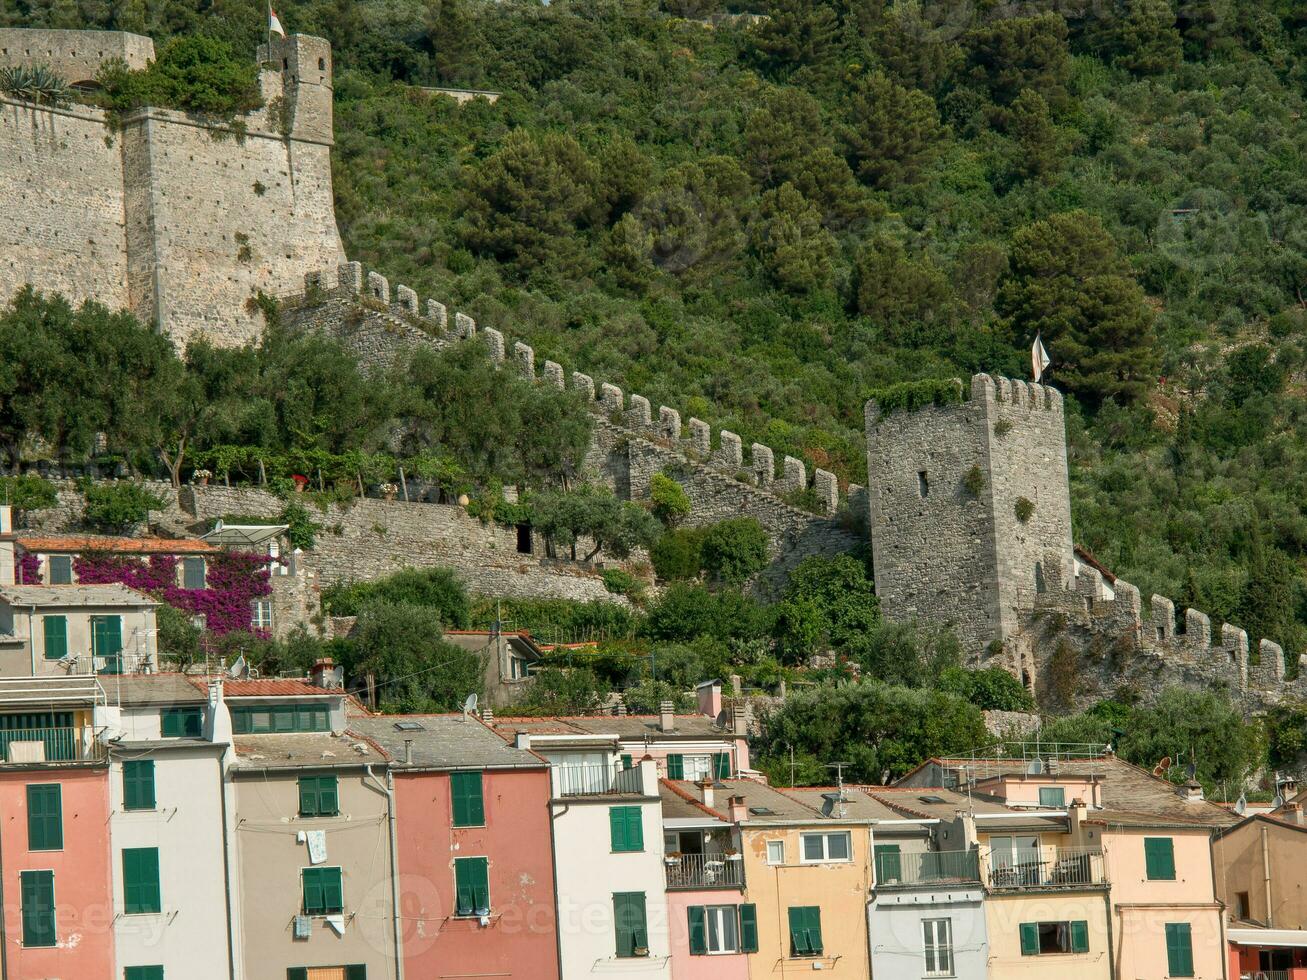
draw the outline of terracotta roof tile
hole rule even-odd
[[[330,689],[318,687],[304,680],[292,679],[258,679],[254,680],[228,680],[224,682],[224,698],[241,697],[274,697],[317,696],[329,695],[344,696],[346,692],[339,689]],[[191,679],[198,687],[206,683],[201,679]]]
[[[137,538],[93,535],[24,536],[19,536],[18,543],[23,550],[30,552],[74,552],[101,551],[138,554],[211,553],[220,552],[220,548],[198,539],[172,539],[152,537]]]

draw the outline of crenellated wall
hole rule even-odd
[[[740,436],[728,430],[716,431],[697,417],[684,420],[676,408],[654,405],[646,398],[548,360],[538,363],[533,347],[493,329],[481,329],[469,315],[451,311],[436,300],[421,301],[412,288],[391,285],[387,277],[349,261],[333,271],[307,274],[304,295],[285,298],[281,317],[285,322],[326,332],[341,341],[367,366],[388,366],[404,350],[418,344],[447,345],[480,336],[492,360],[534,381],[578,393],[596,416],[596,435],[586,464],[622,498],[647,501],[652,474],[663,471],[682,483],[693,505],[688,524],[695,526],[743,515],[755,517],[770,534],[775,561],[761,584],[765,587],[778,583],[792,566],[809,554],[835,554],[855,549],[860,543],[849,516],[866,507],[865,490],[850,484],[843,507],[835,474],[815,468],[810,477],[804,461],[783,455],[778,469],[774,450],[754,442],[746,452]],[[785,501],[795,491],[812,491],[821,512],[815,514]]]

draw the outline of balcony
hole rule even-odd
[[[970,885],[979,886],[981,880],[977,851],[970,850],[917,853],[879,853],[875,855],[876,871],[876,890],[911,888],[953,887]]]
[[[1043,846],[1001,855],[991,853],[986,870],[986,884],[992,891],[1080,889],[1104,886],[1107,882],[1101,849]]]
[[[106,745],[96,737],[96,730],[88,726],[71,726],[50,728],[6,729],[0,730],[0,764],[30,765],[95,762],[104,760],[107,756]]]
[[[577,765],[557,764],[552,767],[554,795],[561,798],[572,797],[620,795],[642,795],[641,769],[637,766],[626,770],[619,764],[593,765]]]
[[[669,855],[665,858],[666,888],[674,889],[742,888],[744,883],[743,859],[740,855],[731,856],[723,853]]]

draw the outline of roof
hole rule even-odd
[[[119,606],[152,607],[159,605],[157,601],[143,593],[117,583],[90,585],[8,585],[0,587],[0,600],[12,606],[74,607]]]
[[[719,780],[715,785],[714,809],[726,807],[728,799],[733,796],[743,796],[748,810],[747,824],[817,823],[825,819],[816,811],[785,792],[758,781],[746,779]],[[690,792],[694,792],[692,783],[682,783]]]
[[[443,639],[465,650],[478,651],[487,649],[496,634],[487,630],[445,630],[442,634]],[[541,651],[529,633],[524,631],[502,631],[498,635],[515,647],[537,658],[541,655]]]
[[[953,820],[959,811],[982,813],[1014,813],[1007,806],[981,798],[973,797],[969,799],[966,795],[949,789],[910,787],[864,786],[861,790],[895,812],[895,815],[907,818]]]
[[[289,524],[245,525],[224,524],[220,519],[214,528],[203,536],[203,540],[212,544],[225,545],[261,545],[280,536],[289,530]]]
[[[549,764],[532,752],[514,747],[476,718],[455,714],[430,715],[390,715],[351,719],[350,728],[369,737],[391,757],[395,768],[404,768],[405,742],[412,741],[412,768],[423,769],[493,768],[544,769]]]
[[[1238,817],[1215,802],[1182,798],[1174,784],[1113,755],[1105,755],[1100,757],[1060,761],[1056,773],[1046,773],[1044,777],[1067,779],[1101,777],[1103,809],[1089,811],[1087,819],[1091,822],[1116,826],[1222,827],[1236,823]],[[965,767],[984,768],[984,778],[1024,772],[1028,762],[1021,759],[979,759],[938,758],[928,760],[900,779],[898,786],[933,764],[949,770]]]
[[[494,728],[502,734],[510,735],[519,730],[538,735],[614,735],[625,740],[650,738],[654,740],[733,740],[740,737],[716,724],[713,718],[696,714],[674,715],[674,728],[672,732],[662,732],[659,715],[623,715],[528,717],[495,717]]]
[[[202,539],[178,539],[151,537],[136,538],[98,535],[23,535],[18,538],[18,545],[28,552],[68,552],[72,553],[93,551],[145,554],[211,553],[220,550]]]
[[[1082,562],[1098,571],[1105,581],[1112,585],[1116,583],[1116,576],[1107,568],[1085,547],[1077,544],[1073,547],[1074,556]]]
[[[727,817],[716,809],[708,808],[701,802],[698,789],[692,782],[659,779],[659,794],[662,804],[662,815],[664,819],[714,820],[727,823]]]
[[[845,786],[843,790],[843,815],[835,819],[858,820],[894,820],[903,819],[904,815],[870,793],[855,787]],[[839,787],[798,787],[784,790],[785,794],[799,801],[825,816],[834,802],[834,798],[840,791]],[[830,817],[835,818],[831,812]]]
[[[383,763],[387,761],[383,752],[367,737],[352,731],[347,731],[342,734],[331,733],[277,734],[238,736],[234,739],[237,769],[290,769],[310,767],[344,767]]]
[[[305,680],[297,679],[258,679],[254,680],[225,680],[224,685],[224,698],[259,697],[301,697],[310,696],[317,697],[330,696],[343,697],[347,693],[342,689],[325,688],[316,686]],[[192,678],[192,683],[202,687],[206,682],[201,678]]]
[[[203,686],[197,686],[206,680],[178,673],[160,673],[156,674],[137,674],[105,675],[101,679],[109,698],[125,706],[183,703],[202,703],[207,701],[207,692]]]
[[[1218,833],[1217,837],[1226,837],[1252,823],[1261,822],[1279,828],[1307,833],[1307,825],[1298,824],[1284,819],[1274,814],[1266,813],[1255,813],[1242,818],[1235,824],[1222,828]]]

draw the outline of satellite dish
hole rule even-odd
[[[1241,816],[1245,814],[1247,805],[1246,795],[1241,794],[1234,807],[1235,813]]]
[[[472,714],[476,711],[478,702],[478,696],[475,692],[468,695],[463,705],[463,712],[465,716]]]
[[[1153,774],[1159,777],[1164,777],[1171,766],[1171,758],[1167,756],[1162,758],[1154,769]]]
[[[1028,765],[1026,771],[1027,775],[1041,775],[1044,771],[1044,761],[1039,757],[1035,757]]]

